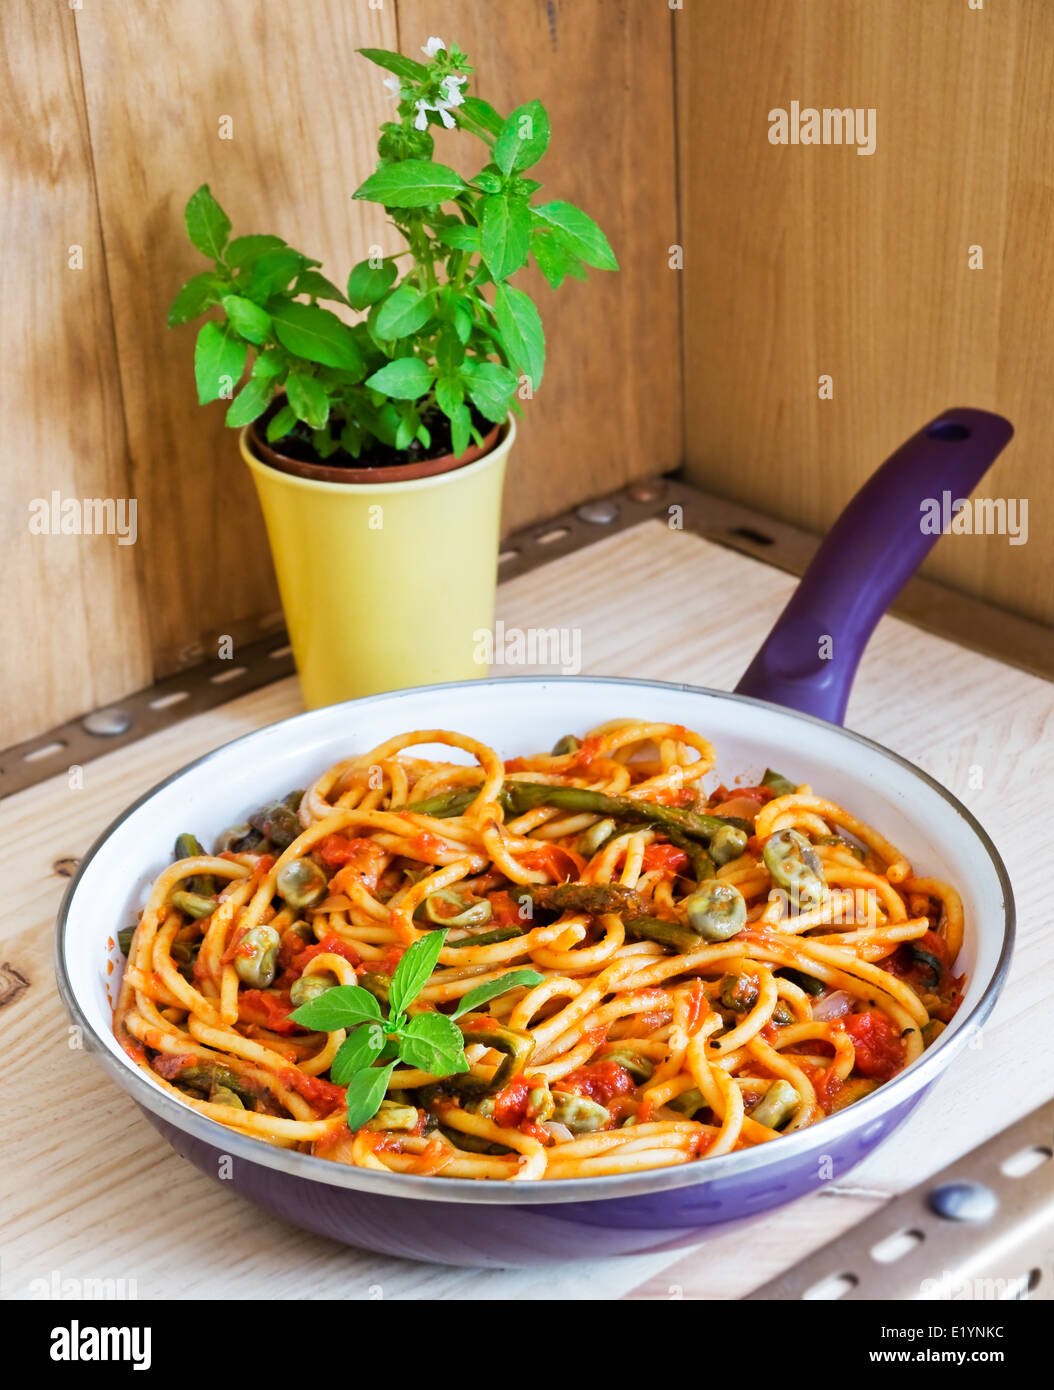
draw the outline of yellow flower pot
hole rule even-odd
[[[385,483],[336,483],[311,480],[280,471],[253,456],[245,429],[239,438],[242,455],[251,470],[262,507],[291,642],[306,705],[311,708],[403,687],[484,676],[488,669],[475,660],[479,631],[493,624],[502,489],[507,456],[516,436],[511,415],[495,448],[478,460],[436,476]]]

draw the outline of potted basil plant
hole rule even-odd
[[[288,627],[307,705],[316,706],[392,688],[479,675],[473,634],[492,623],[503,474],[521,406],[542,385],[546,340],[533,299],[510,281],[532,258],[552,288],[586,275],[586,266],[615,271],[618,262],[598,224],[571,203],[537,200],[540,185],[529,173],[549,148],[550,122],[542,103],[533,100],[505,117],[467,89],[473,70],[463,52],[432,37],[421,61],[379,49],[359,51],[389,73],[386,83],[397,97],[396,118],[381,125],[378,167],[352,196],[382,204],[407,245],[403,251],[358,262],[342,288],[321,274],[321,264],[274,235],[231,236],[231,222],[205,184],[190,197],[185,215],[189,240],[212,264],[181,288],[168,313],[170,327],[208,315],[198,332],[194,362],[200,404],[227,399],[226,424],[241,431],[241,453],[252,471],[265,518]],[[433,129],[465,132],[485,146],[482,169],[469,180],[434,158]]]

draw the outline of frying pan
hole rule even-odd
[[[900,756],[840,727],[857,662],[879,617],[937,539],[920,530],[920,504],[929,497],[966,498],[1013,433],[1008,421],[978,409],[945,411],[904,444],[865,485],[827,536],[798,588],[733,694],[675,684],[611,678],[503,678],[401,690],[312,711],[254,732],[208,754],[151,790],[109,827],[88,853],[68,890],[58,918],[58,979],[65,1004],[101,1063],[180,1154],[264,1208],[312,1231],[389,1254],[456,1264],[504,1266],[674,1248],[747,1221],[843,1176],[901,1124],[991,1010],[1007,972],[1013,934],[1014,903],[1006,870],[988,835],[951,793]],[[205,842],[277,792],[301,784],[351,752],[366,751],[397,732],[421,726],[464,730],[509,756],[551,745],[559,736],[626,715],[686,725],[704,732],[718,750],[717,775],[726,782],[777,765],[876,826],[906,852],[917,872],[954,881],[964,900],[966,932],[958,967],[969,975],[964,1001],[952,1023],[917,1061],[866,1098],[812,1126],[751,1149],[656,1171],[584,1179],[504,1183],[374,1172],[267,1145],[215,1124],[152,1085],[119,1048],[111,1031],[107,943],[136,915],[177,834],[190,826]],[[917,674],[904,688],[926,694]]]

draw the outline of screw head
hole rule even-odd
[[[118,708],[110,708],[93,712],[82,719],[82,726],[87,733],[102,737],[112,737],[125,733],[132,725],[134,719],[128,711]]]
[[[628,495],[632,500],[640,502],[649,502],[661,497],[665,489],[664,483],[660,480],[651,480],[632,484],[627,490]]]
[[[611,498],[584,503],[576,509],[576,514],[579,519],[587,523],[597,525],[608,525],[615,521],[619,513],[618,503]]]
[[[998,1198],[990,1188],[978,1182],[963,1180],[957,1180],[942,1184],[930,1193],[928,1199],[930,1207],[939,1215],[949,1220],[972,1223],[980,1223],[990,1220],[998,1208]]]

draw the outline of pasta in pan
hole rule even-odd
[[[120,946],[128,957],[113,1017],[116,1038],[158,1086],[213,1120],[266,1142],[365,1168],[460,1178],[530,1180],[600,1176],[680,1164],[774,1141],[858,1100],[914,1060],[954,1015],[964,981],[953,973],[963,934],[962,903],[951,884],[915,875],[902,852],[851,812],[770,770],[757,786],[703,790],[715,753],[705,738],[680,726],[619,719],[543,753],[505,761],[472,737],[441,730],[412,731],[332,767],[309,788],[263,808],[225,834],[212,855],[186,834]],[[415,757],[414,749],[439,743],[470,754],[473,764]]]

